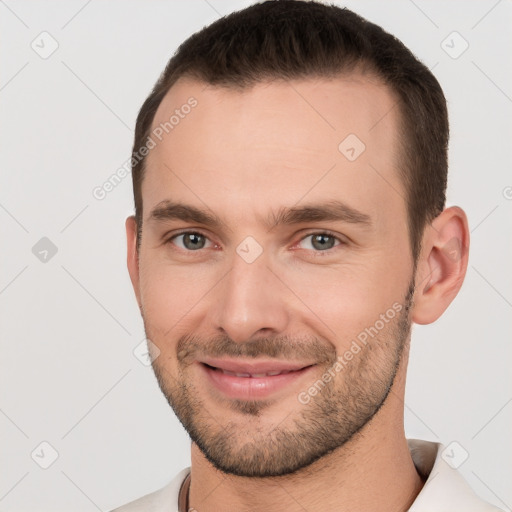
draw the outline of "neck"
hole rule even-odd
[[[217,470],[204,456],[196,445],[192,444],[191,484],[190,489],[189,509],[205,512],[215,511],[288,512],[311,510],[366,512],[377,510],[384,512],[398,512],[408,510],[424,484],[414,466],[408,447],[403,428],[403,403],[405,375],[400,372],[385,403],[371,421],[347,443],[307,467],[293,474],[277,477],[255,478],[233,476]]]

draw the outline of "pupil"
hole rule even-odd
[[[321,235],[315,235],[312,242],[313,246],[317,249],[324,250],[332,248],[334,244],[334,238],[329,235],[325,235],[319,234]]]
[[[193,234],[189,234],[185,235],[184,240],[184,245],[189,249],[199,249],[203,247],[204,245],[204,240],[202,236],[197,234],[191,233]]]

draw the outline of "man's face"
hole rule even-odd
[[[408,337],[413,265],[408,237],[404,187],[398,176],[398,119],[393,97],[383,85],[358,76],[334,80],[312,80],[263,84],[241,91],[217,88],[193,81],[179,81],[166,96],[155,117],[153,128],[167,121],[192,95],[198,103],[149,154],[142,189],[144,213],[138,272],[132,276],[142,311],[147,336],[161,352],[153,364],[161,389],[194,441],[211,463],[223,471],[244,476],[270,476],[290,473],[308,465],[351,438],[375,415],[390,391]]]

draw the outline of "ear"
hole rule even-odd
[[[469,247],[469,232],[467,218],[463,210],[458,207],[451,207],[444,210],[431,224],[426,227],[422,242],[422,249],[419,257],[416,278],[416,288],[412,316],[412,320],[418,324],[429,324],[438,319],[447,308],[460,290],[467,270]]]
[[[125,223],[127,240],[127,265],[129,274],[139,307],[141,309],[140,287],[139,270],[139,263],[137,245],[137,223],[134,215],[127,218]]]

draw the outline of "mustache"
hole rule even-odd
[[[335,363],[337,355],[335,347],[325,339],[315,337],[301,338],[296,338],[289,336],[260,337],[243,343],[233,341],[229,336],[221,335],[210,338],[205,338],[195,335],[186,334],[179,338],[177,345],[177,358],[179,362],[186,366],[203,357],[212,358],[221,358],[225,357],[234,358],[240,357],[249,358],[258,358],[262,357],[292,360],[304,360],[319,363]]]

